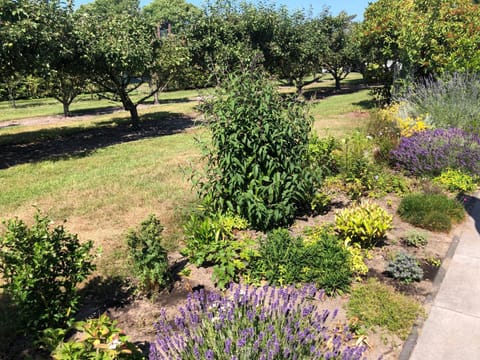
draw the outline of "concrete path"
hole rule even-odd
[[[438,292],[431,305],[427,319],[418,331],[417,341],[410,344],[411,349],[407,352],[411,360],[480,360],[480,192],[476,193],[473,205],[468,210],[469,216],[457,233],[458,243],[452,258],[446,260],[446,272]],[[405,351],[401,353],[405,355]]]

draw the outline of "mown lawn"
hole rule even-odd
[[[201,150],[195,139],[207,137],[203,128],[190,128],[184,132],[122,143],[98,148],[81,156],[64,157],[58,160],[44,160],[32,163],[27,163],[0,170],[0,213],[3,220],[16,216],[31,223],[33,213],[38,209],[50,215],[54,221],[68,220],[66,227],[71,231],[79,234],[80,239],[91,239],[104,250],[98,262],[100,272],[111,275],[125,273],[125,234],[128,229],[136,226],[151,213],[156,213],[165,227],[166,246],[170,249],[177,248],[182,239],[182,218],[195,204],[195,195],[190,179],[192,172],[200,168]],[[342,135],[365,124],[366,116],[358,114],[369,106],[370,98],[366,89],[362,91],[329,97],[311,104],[311,112],[315,119],[314,129],[320,134]],[[99,116],[85,122],[58,123],[47,126],[20,126],[0,131],[0,144],[35,141],[45,136],[49,138],[66,137],[79,131],[95,127],[114,127],[128,120],[128,114],[124,112]],[[193,93],[169,93],[170,100],[160,105],[141,108],[140,112],[146,120],[184,114],[192,117],[196,116],[195,107],[199,102],[180,100]]]

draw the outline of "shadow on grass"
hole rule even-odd
[[[162,111],[143,115],[140,120],[140,129],[133,129],[130,125],[130,118],[114,118],[110,120],[97,123],[87,128],[81,126],[73,127],[65,127],[44,129],[16,134],[0,136],[0,170],[16,165],[47,160],[59,160],[74,157],[82,157],[87,156],[98,149],[117,144],[143,139],[175,134],[195,126],[195,120],[180,113],[160,112]]]
[[[362,90],[366,88],[363,84],[359,83],[360,84],[342,84],[341,89],[335,89],[335,87],[327,86],[317,86],[308,88],[304,90],[303,94],[306,100],[311,101],[316,101],[324,99],[330,96],[337,95],[342,95],[355,93]]]

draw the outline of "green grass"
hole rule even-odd
[[[340,137],[359,129],[365,128],[370,117],[368,110],[373,107],[373,100],[368,90],[361,90],[356,92],[331,96],[314,103],[311,106],[310,111],[315,120],[314,125],[314,130],[322,136],[327,134]]]
[[[16,100],[17,107],[13,109],[8,101],[0,102],[0,121],[14,120],[19,119],[33,117],[46,116],[63,115],[63,108],[60,102],[52,98],[42,98],[44,99]],[[115,102],[104,99],[100,99],[95,95],[84,94],[78,97],[72,104],[70,108],[73,115],[78,115],[88,113],[100,109],[107,109],[122,108],[121,102]],[[161,103],[174,102],[178,103],[188,101],[201,95],[208,92],[208,89],[204,90],[186,90],[161,93],[159,99]],[[133,100],[136,101],[145,92],[140,92],[132,95]],[[150,98],[146,103],[152,103],[154,99]]]
[[[400,337],[402,339],[406,339],[415,321],[423,312],[421,305],[414,300],[406,296],[396,292],[394,288],[380,283],[376,279],[371,279],[366,283],[355,286],[351,294],[350,299],[347,305],[347,314],[350,319],[357,318],[361,324],[368,328],[379,326],[386,329]]]
[[[104,248],[100,261],[100,271],[114,273],[126,263],[123,255],[125,248],[124,235],[129,228],[136,226],[151,213],[155,213],[165,227],[166,246],[173,249],[183,240],[181,214],[195,204],[195,193],[188,178],[192,168],[200,168],[200,151],[193,138],[206,135],[203,130],[197,129],[183,133],[122,143],[98,149],[81,157],[69,157],[56,161],[48,160],[14,166],[0,171],[0,213],[2,219],[18,216],[25,220],[31,219],[36,207],[48,213],[57,221],[68,219],[67,226],[70,231],[78,234],[81,239],[91,239]],[[66,138],[79,132],[95,129],[116,127],[129,121],[127,111],[102,115],[87,120],[69,120],[47,125],[18,126],[0,130],[0,144],[12,144],[38,142],[59,137]],[[155,120],[194,114],[197,101],[179,101],[196,93],[194,90],[163,94],[165,102],[160,105],[139,108],[143,121]],[[342,115],[343,110],[352,106],[351,102],[369,98],[365,91],[356,96],[352,94],[338,95],[335,100],[337,112],[332,110],[340,134],[359,126],[360,120]],[[325,118],[318,114],[316,124],[320,124],[320,129],[331,127],[330,117]]]

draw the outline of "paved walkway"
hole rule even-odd
[[[410,360],[480,360],[480,192],[476,193],[473,205],[469,210],[469,217],[457,233],[458,243],[452,258],[446,260],[446,272],[437,294],[432,303],[427,320],[419,330],[417,341],[410,344],[410,351],[402,352],[402,355],[410,355]]]

